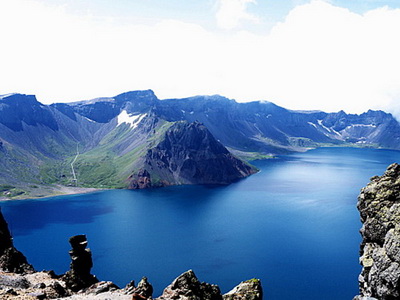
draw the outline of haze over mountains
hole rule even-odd
[[[0,182],[3,186],[2,191],[11,197],[21,193],[26,196],[41,184],[75,185],[89,187],[120,188],[141,188],[181,184],[226,184],[254,173],[256,169],[241,159],[254,159],[322,146],[361,146],[400,149],[400,126],[393,116],[382,111],[369,111],[360,115],[348,114],[342,111],[336,113],[291,111],[269,102],[239,103],[221,96],[199,96],[182,99],[159,100],[152,90],[126,92],[111,98],[102,98],[72,103],[40,104],[33,95],[12,94],[0,97]]]

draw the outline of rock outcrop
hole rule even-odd
[[[358,199],[358,207],[363,225],[360,231],[363,239],[361,244],[360,255],[360,263],[363,267],[359,280],[360,295],[353,298],[356,300],[365,300],[370,299],[389,300],[400,299],[400,165],[392,163],[381,177],[376,176],[372,178],[370,183],[366,187],[362,189]]]
[[[151,176],[150,175],[148,171],[144,169],[140,169],[137,173],[138,174],[134,174],[129,177],[129,184],[128,188],[131,189],[140,189],[151,188],[152,186]]]
[[[229,152],[220,142],[216,140],[205,126],[198,122],[189,123],[185,121],[173,124],[166,132],[163,138],[158,144],[147,151],[144,162],[143,169],[136,175],[131,176],[130,188],[139,188],[152,187],[181,184],[228,184],[257,172],[256,168],[239,159]]]
[[[164,289],[163,293],[157,300],[179,299],[182,300],[222,300],[221,292],[218,286],[206,283],[201,283],[197,278],[193,271],[189,270],[178,277],[167,287]]]
[[[26,257],[19,251],[15,248],[13,244],[13,240],[9,230],[8,225],[3,216],[0,208],[0,269],[6,272],[11,272],[20,274],[33,272],[34,268],[27,261]]]
[[[189,270],[178,277],[164,290],[162,295],[155,300],[170,300],[174,299],[187,300],[262,300],[263,295],[260,279],[252,279],[242,282],[228,293],[221,295],[220,289],[217,285],[201,282],[197,278],[193,271]]]
[[[88,287],[100,281],[93,275],[90,272],[93,265],[92,260],[92,255],[90,249],[86,248],[87,244],[87,240],[85,235],[78,235],[70,238],[69,241],[73,249],[69,251],[71,258],[70,270],[63,276],[63,280],[66,282],[66,286],[73,291],[78,291]]]
[[[223,300],[261,300],[263,296],[262,288],[261,283],[259,279],[251,279],[246,281],[242,282],[237,286],[227,293],[223,295]]]
[[[139,282],[137,287],[135,287],[135,285],[134,281],[131,281],[124,289],[124,294],[131,295],[132,295],[132,300],[141,300],[152,299],[153,293],[153,286],[148,282],[147,277],[142,277],[141,281]]]

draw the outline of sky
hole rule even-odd
[[[16,93],[35,94],[42,103],[66,102],[113,96],[131,90],[152,89],[160,99],[219,94],[242,102],[266,100],[289,109],[335,111],[344,110],[349,113],[359,113],[372,109],[383,109],[400,118],[400,0],[92,0],[0,0],[0,94]]]

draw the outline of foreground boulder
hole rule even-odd
[[[189,300],[262,300],[262,289],[260,280],[254,279],[242,282],[225,295],[221,295],[220,288],[216,285],[200,282],[192,270],[189,270],[178,277],[166,288],[161,296],[156,300],[170,300],[174,299]]]
[[[385,300],[389,300],[400,299],[400,165],[392,163],[381,177],[373,177],[368,185],[362,189],[358,199],[358,207],[363,225],[360,231],[362,238],[360,253],[360,263],[363,267],[359,280],[360,295],[354,298],[356,300],[370,300],[374,299]]]
[[[153,286],[148,282],[147,277],[143,277],[140,282],[139,282],[137,287],[135,287],[134,281],[133,281],[126,286],[125,291],[126,294],[132,295],[132,299],[139,299],[137,300],[146,299],[152,299],[153,293]]]
[[[12,237],[9,230],[8,225],[3,216],[0,208],[0,269],[6,272],[19,273],[19,274],[28,273],[34,272],[34,268],[27,261],[26,257],[14,247]]]
[[[193,271],[189,270],[178,277],[167,287],[164,290],[162,295],[156,299],[161,300],[173,299],[190,300],[222,300],[221,292],[217,285],[213,285],[206,283],[200,283]]]
[[[87,244],[87,240],[85,235],[78,235],[70,238],[69,241],[73,249],[69,251],[71,258],[70,270],[63,276],[63,280],[64,280],[68,288],[75,292],[81,290],[90,286],[100,281],[93,275],[90,272],[93,265],[91,251],[86,248]]]
[[[263,296],[262,288],[261,283],[259,279],[250,279],[241,283],[233,289],[227,293],[223,295],[223,300],[261,300]]]

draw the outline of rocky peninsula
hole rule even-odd
[[[119,299],[123,300],[127,299],[140,300],[153,299],[153,287],[144,276],[136,286],[133,280],[122,289],[110,281],[101,281],[90,272],[93,265],[91,250],[87,248],[88,242],[85,235],[72,236],[69,241],[72,248],[69,252],[71,259],[70,269],[64,274],[58,275],[51,271],[37,272],[28,262],[25,256],[14,247],[13,240],[6,222],[0,210],[0,299],[42,300],[47,299],[67,299],[74,300],[85,299],[110,300]],[[262,300],[263,294],[260,280],[252,279],[242,282],[229,292],[223,295],[217,285],[200,282],[193,271],[189,270],[179,276],[163,291],[162,295],[155,299],[162,300]]]

